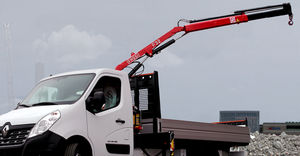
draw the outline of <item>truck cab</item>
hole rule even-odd
[[[0,116],[0,156],[13,155],[65,155],[69,156],[82,155],[90,156],[107,155],[128,155],[133,153],[133,131],[132,108],[132,101],[129,82],[127,73],[108,69],[97,69],[91,70],[72,72],[51,76],[40,81],[23,101],[19,103],[16,109]]]
[[[37,84],[23,101],[18,104],[17,108],[7,113],[0,116],[0,156],[46,156],[50,155],[67,156],[87,156],[128,155],[143,156],[156,155],[167,156],[165,155],[176,156],[194,155],[197,153],[206,153],[210,155],[218,155],[218,151],[228,151],[230,147],[240,145],[247,145],[249,142],[249,131],[247,127],[242,127],[165,119],[161,118],[159,94],[158,76],[157,72],[141,75],[129,77],[127,73],[111,69],[96,69],[92,70],[77,71],[50,76],[42,80]],[[175,150],[175,142],[178,149],[179,150]]]

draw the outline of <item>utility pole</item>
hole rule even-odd
[[[14,100],[13,80],[12,63],[11,48],[12,50],[11,39],[10,24],[6,24],[8,23],[4,24],[3,23],[4,35],[4,51],[6,54],[6,60],[7,60],[6,64],[7,86],[7,98],[8,106],[9,108],[13,106],[15,101]]]

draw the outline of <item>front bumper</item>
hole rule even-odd
[[[62,155],[66,144],[66,140],[62,137],[50,131],[48,131],[40,135],[36,136],[32,138],[27,139],[23,144],[18,145],[4,146],[0,146],[0,156],[48,156],[52,155],[58,156]]]

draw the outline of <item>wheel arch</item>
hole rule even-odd
[[[84,137],[79,135],[74,135],[67,139],[66,144],[66,145],[74,143],[79,143],[80,145],[84,145],[81,147],[83,147],[86,152],[87,152],[89,156],[93,156],[93,151],[91,143]]]

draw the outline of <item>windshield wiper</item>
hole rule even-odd
[[[19,109],[21,107],[25,107],[26,108],[31,107],[25,104],[18,103],[15,109]]]
[[[31,107],[25,104],[18,104],[17,106],[27,107]]]
[[[59,105],[57,103],[51,102],[39,102],[41,103],[32,104],[32,106],[37,106],[50,105]]]

